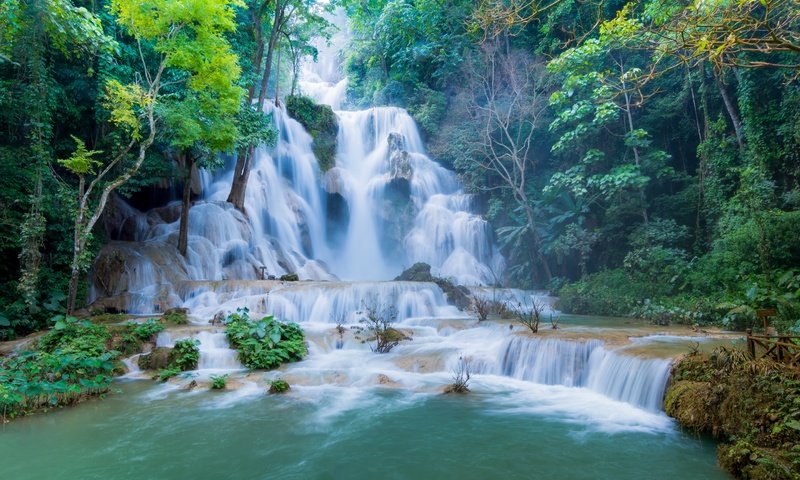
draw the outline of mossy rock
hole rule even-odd
[[[168,347],[155,347],[150,353],[141,355],[138,360],[139,367],[143,370],[158,370],[168,368],[172,361],[172,348]]]
[[[718,429],[718,419],[715,413],[715,406],[717,402],[710,383],[683,380],[672,383],[667,390],[664,401],[664,409],[666,413],[676,419],[682,427],[698,432],[713,432]]]
[[[330,106],[318,104],[309,97],[301,95],[286,96],[285,103],[288,114],[304,126],[314,140],[312,148],[319,163],[320,169],[325,172],[334,166],[337,146],[338,128],[337,117]]]
[[[456,285],[447,279],[436,277],[431,274],[431,265],[420,261],[401,273],[394,281],[434,282],[441,288],[450,304],[455,306],[461,310],[464,310],[469,307],[471,303],[469,290],[465,286]]]
[[[428,282],[433,282],[434,278],[431,272],[431,267],[428,263],[418,262],[413,265],[404,271],[399,276],[394,279],[396,281],[405,281]]]

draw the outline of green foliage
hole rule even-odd
[[[153,339],[155,335],[164,330],[164,324],[155,319],[149,319],[142,323],[136,323],[132,322],[127,324],[131,329],[131,333],[136,337],[142,341],[149,341]]]
[[[247,309],[240,309],[235,313],[231,314],[225,319],[227,337],[233,348],[238,350],[239,360],[249,369],[273,369],[285,363],[302,360],[307,352],[303,330],[296,323],[284,323],[277,320],[272,316],[267,316],[259,320],[251,320]]]
[[[170,368],[178,368],[178,371],[196,370],[200,355],[198,347],[200,343],[199,340],[193,339],[183,339],[175,342],[172,352],[170,354]]]
[[[314,140],[312,147],[322,171],[326,171],[335,166],[336,146],[338,131],[338,121],[330,106],[317,104],[310,97],[299,95],[291,95],[284,100],[288,114],[301,123],[311,135]]]
[[[591,274],[579,281],[562,287],[559,292],[558,309],[566,313],[583,314],[591,314],[611,316],[628,316],[642,300],[661,296],[669,292],[671,286],[655,284],[648,281],[638,280],[629,276],[626,272],[620,269],[613,269]]]
[[[718,449],[718,458],[721,466],[738,478],[791,478],[800,463],[800,452],[792,448],[800,442],[800,380],[795,369],[763,359],[752,360],[739,350],[721,347],[708,356],[697,355],[683,358],[675,367],[673,379],[666,393],[665,410],[682,425],[699,433],[709,433],[723,442]]]
[[[160,370],[154,378],[162,382],[165,382],[171,378],[176,376],[180,374],[182,370],[176,366],[173,366]]]
[[[166,322],[172,324],[179,325],[183,325],[188,323],[188,319],[187,312],[183,309],[170,309],[164,313],[162,319]]]
[[[210,388],[213,390],[221,390],[225,389],[227,381],[229,374],[225,374],[221,375],[210,375],[211,380],[211,384]]]
[[[5,418],[75,403],[86,397],[106,392],[111,382],[115,360],[120,353],[106,348],[106,343],[110,336],[106,328],[70,317],[53,318],[54,324],[53,329],[40,338],[34,349],[25,351],[16,356],[0,358],[0,414]]]
[[[270,387],[268,392],[272,394],[277,394],[287,392],[290,388],[289,383],[282,379],[278,378],[270,382]]]
[[[93,158],[93,157],[102,153],[101,151],[88,150],[82,140],[73,136],[72,138],[75,142],[77,146],[75,151],[69,158],[60,160],[57,162],[73,173],[80,176],[84,176],[88,174],[94,174],[97,166],[102,165],[102,162]]]

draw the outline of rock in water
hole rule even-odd
[[[141,355],[138,360],[139,368],[143,370],[157,370],[167,368],[170,363],[170,359],[172,348],[168,347],[155,347],[150,353]]]

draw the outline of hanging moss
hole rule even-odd
[[[319,163],[320,168],[324,173],[335,165],[338,129],[338,122],[335,114],[330,106],[317,104],[309,97],[301,95],[287,96],[285,102],[288,114],[303,125],[314,140],[312,148]]]

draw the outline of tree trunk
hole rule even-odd
[[[276,65],[276,69],[275,92],[275,105],[278,106],[279,104],[279,85],[280,79],[279,77],[280,73],[281,51],[279,43],[276,47],[277,52]]]
[[[286,7],[288,2],[277,0],[275,9],[274,19],[268,46],[266,61],[261,83],[258,104],[261,108],[266,97],[268,82],[271,71],[272,64],[275,47],[280,33],[280,29],[283,23]]]
[[[74,262],[73,263],[71,270],[68,292],[67,311],[68,314],[72,314],[75,310],[75,306],[77,295],[77,291],[80,278],[80,270],[79,265]]]
[[[240,150],[237,159],[234,171],[234,175],[231,190],[226,201],[230,203],[238,210],[245,213],[244,204],[247,184],[249,179],[250,168],[255,151],[255,147],[250,147]]]
[[[530,205],[527,201],[527,198],[523,195],[521,199],[524,203],[524,206],[528,223],[528,227],[532,235],[534,243],[534,247],[536,250],[535,255],[541,265],[545,274],[545,278],[548,283],[552,280],[552,274],[547,259],[543,254],[541,250],[541,241],[536,230],[535,219],[535,215]]]
[[[726,89],[719,76],[715,75],[715,80],[727,112],[733,125],[739,148],[743,151],[745,145],[744,134],[741,120],[736,107]]]
[[[180,254],[185,257],[187,256],[188,240],[189,214],[191,206],[191,193],[193,174],[194,158],[191,153],[184,153],[184,161],[186,172],[184,178],[182,201],[182,207],[180,221],[178,248]]]
[[[631,110],[630,96],[627,90],[626,83],[622,81],[625,103],[625,109],[629,131],[632,134],[635,129],[634,127]],[[646,226],[649,222],[646,204],[646,198],[643,187],[639,189],[639,194],[641,205],[643,221]],[[640,155],[637,147],[633,146],[633,150],[635,162],[637,169],[641,173]],[[622,74],[621,78],[624,78],[624,68],[620,62],[621,75]]]

